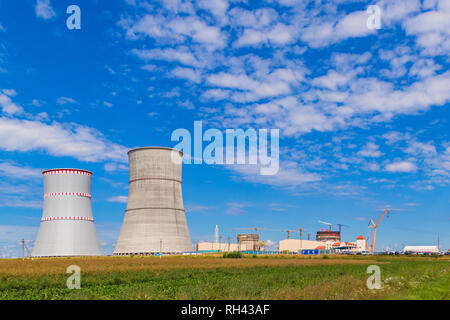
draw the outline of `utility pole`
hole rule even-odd
[[[160,239],[160,259],[162,259],[162,239]]]
[[[22,258],[24,261],[24,254],[25,246],[25,242],[23,238],[22,241]]]
[[[302,236],[303,228],[297,228],[299,229],[300,237],[300,251],[302,248]]]

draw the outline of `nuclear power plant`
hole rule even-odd
[[[182,152],[171,148],[159,147],[134,148],[128,152],[130,177],[128,201],[124,219],[118,240],[114,251],[114,255],[169,253],[180,253],[192,250],[192,245],[187,225],[182,195]]]
[[[96,256],[101,255],[101,252],[95,229],[91,206],[91,182],[92,172],[84,170],[74,169],[51,169],[43,172],[44,182],[44,202],[43,213],[38,234],[32,254],[32,256],[37,257],[78,256]]]
[[[303,240],[303,227],[292,230],[270,230],[266,232],[287,232],[287,239],[280,240],[276,249],[273,242],[261,240],[258,230],[267,230],[265,227],[241,228],[234,229],[253,229],[254,233],[237,234],[236,243],[231,243],[229,235],[227,242],[221,242],[218,224],[214,228],[214,242],[198,242],[194,252],[187,224],[182,195],[182,164],[183,154],[180,150],[164,147],[145,147],[133,149],[128,152],[129,162],[129,192],[127,205],[119,237],[115,246],[114,255],[198,254],[213,252],[239,251],[254,254],[360,254],[367,253],[374,254],[375,241],[377,228],[384,217],[388,215],[390,209],[386,209],[376,223],[371,218],[369,226],[373,231],[370,248],[367,239],[361,235],[351,242],[341,241],[341,228],[347,225],[318,221],[319,223],[327,225],[328,229],[317,230],[315,241],[311,240],[309,232],[307,240]],[[95,229],[91,206],[91,186],[92,172],[79,169],[51,169],[43,172],[44,184],[44,200],[43,213],[39,230],[31,257],[89,256],[100,256],[101,252]],[[428,254],[439,253],[439,244],[436,248],[424,247],[405,247],[404,253]],[[300,234],[297,240],[290,237],[292,232]],[[24,256],[25,241],[23,240],[22,256]],[[332,230],[337,225],[340,230]]]

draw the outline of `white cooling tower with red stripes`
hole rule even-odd
[[[97,237],[92,214],[91,203],[91,184],[92,172],[78,169],[51,169],[43,172],[44,182],[44,203],[43,214],[37,238],[33,249],[32,256],[37,257],[76,256],[95,256],[102,255]]]

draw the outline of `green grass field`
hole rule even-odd
[[[0,299],[446,299],[450,299],[450,259],[446,257],[392,257],[388,256],[368,257],[355,256],[343,257],[294,257],[290,256],[258,257],[247,256],[241,259],[224,259],[218,255],[206,257],[124,257],[72,258],[21,260],[0,260]],[[382,290],[367,290],[366,281],[369,276],[366,272],[368,265],[380,265],[383,283]],[[66,270],[67,266],[76,264],[81,267],[81,290],[69,290],[66,286],[67,275]]]

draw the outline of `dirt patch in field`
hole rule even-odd
[[[324,259],[317,257],[310,259],[305,257],[287,258],[278,257],[274,258],[262,258],[224,259],[217,257],[172,257],[168,256],[161,259],[157,257],[148,257],[137,256],[133,257],[100,257],[78,258],[54,258],[28,259],[0,260],[0,276],[34,276],[54,274],[66,274],[67,267],[71,265],[78,265],[83,273],[103,273],[133,271],[143,270],[147,269],[152,270],[179,269],[204,269],[227,268],[246,268],[262,266],[272,267],[303,266],[337,265],[354,264],[377,264],[384,263],[372,258],[356,259],[340,258]]]

